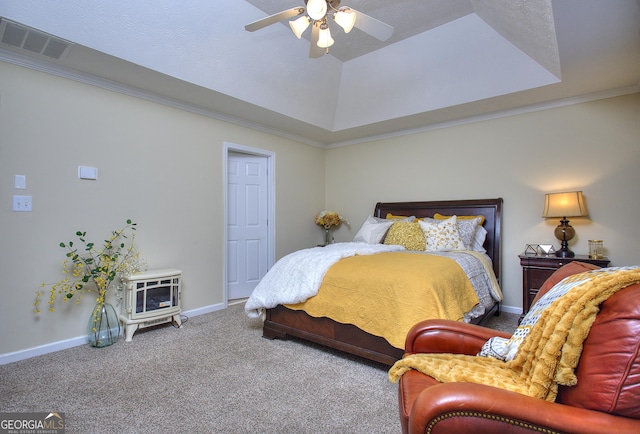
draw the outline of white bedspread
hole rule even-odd
[[[402,246],[348,242],[332,244],[325,247],[315,247],[294,252],[282,258],[272,267],[258,284],[252,293],[245,306],[245,311],[248,316],[253,318],[261,316],[264,309],[272,308],[280,304],[291,304],[300,303],[317,294],[325,274],[334,263],[343,258],[356,255],[367,255],[381,252],[398,251],[404,250]]]

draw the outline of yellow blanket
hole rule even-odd
[[[327,317],[341,323],[352,324],[371,334],[385,338],[392,346],[402,349],[408,331],[416,323],[427,318],[439,318],[462,320],[465,313],[479,303],[473,288],[462,268],[452,259],[444,257],[404,252],[387,252],[374,255],[356,256],[343,259],[331,267],[324,277],[322,285],[317,295],[302,303],[285,306],[291,309],[302,310],[315,317]],[[358,283],[359,287],[354,287],[354,282]]]
[[[397,362],[389,371],[389,377],[392,382],[396,382],[402,374],[410,369],[414,369],[431,376],[442,382],[469,382],[488,385],[513,391],[530,396],[551,401],[555,400],[559,385],[571,386],[577,384],[574,370],[578,363],[584,342],[599,310],[599,305],[609,297],[622,288],[640,282],[640,267],[628,267],[619,269],[604,269],[573,276],[573,278],[589,276],[586,280],[559,298],[543,312],[535,325],[523,341],[514,359],[506,362],[497,359],[474,356],[446,354],[419,354],[411,355]]]

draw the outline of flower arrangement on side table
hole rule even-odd
[[[89,343],[93,346],[100,347],[107,346],[117,341],[120,331],[120,326],[118,318],[113,307],[105,301],[107,294],[111,288],[121,285],[120,280],[121,276],[140,271],[139,253],[135,246],[135,232],[137,223],[127,220],[125,226],[113,232],[99,250],[93,242],[86,242],[86,232],[77,231],[76,235],[84,248],[75,247],[73,240],[67,243],[61,242],[60,247],[67,250],[62,266],[62,271],[65,277],[53,285],[41,284],[41,288],[50,286],[48,303],[50,312],[55,312],[55,303],[58,296],[62,297],[64,303],[76,297],[76,304],[80,304],[83,294],[93,292],[97,294],[96,304],[89,321],[88,331]],[[43,290],[37,290],[34,304],[35,312],[40,314],[40,303]],[[131,239],[126,235],[131,231]]]
[[[349,226],[348,220],[338,214],[337,212],[325,210],[319,213],[315,218],[315,223],[320,226],[324,227],[324,245],[332,243],[331,232],[331,228],[339,226],[343,222]]]

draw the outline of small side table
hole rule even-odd
[[[529,311],[531,304],[543,283],[558,269],[564,265],[574,261],[583,262],[596,265],[600,267],[607,267],[611,261],[606,257],[593,259],[586,255],[576,255],[572,258],[565,258],[557,257],[552,255],[544,256],[520,254],[519,256],[523,274],[523,316]]]

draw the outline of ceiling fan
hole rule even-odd
[[[282,21],[296,17],[300,17],[288,23],[295,35],[300,39],[304,31],[311,25],[311,40],[309,57],[317,58],[328,52],[329,48],[334,42],[330,34],[328,17],[331,15],[334,21],[344,29],[345,33],[349,33],[354,26],[361,30],[382,41],[389,39],[394,31],[393,27],[363,13],[346,6],[340,7],[341,0],[305,0],[305,7],[295,7],[266,17],[246,25],[245,30],[252,32]]]

